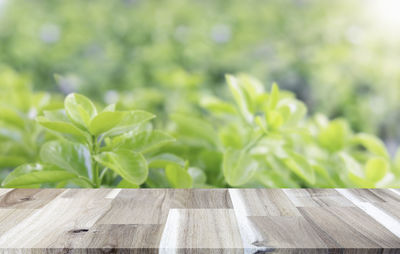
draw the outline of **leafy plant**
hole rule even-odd
[[[37,159],[40,147],[46,140],[50,138],[45,136],[41,127],[36,124],[35,117],[40,114],[43,110],[55,108],[59,107],[58,98],[47,93],[41,92],[33,92],[28,78],[24,76],[19,75],[15,72],[6,68],[1,68],[0,73],[0,153],[0,169],[3,169],[2,174],[17,166],[27,162],[33,162]],[[1,175],[0,179],[4,178]]]
[[[281,89],[274,83],[268,92],[259,81],[247,75],[225,76],[232,96],[231,102],[206,94],[199,102],[202,109],[170,115],[173,125],[161,121],[168,131],[161,131],[154,128],[151,122],[156,115],[140,110],[119,110],[115,103],[101,109],[85,96],[73,93],[66,97],[63,106],[49,94],[33,93],[25,81],[9,70],[1,77],[3,88],[0,122],[2,147],[15,147],[1,154],[9,169],[13,169],[2,182],[2,187],[114,187],[126,188],[149,187],[155,188],[262,187],[400,187],[400,151],[392,160],[383,142],[373,135],[353,132],[346,120],[338,118],[331,121],[323,115],[307,116],[307,107],[290,92]]]
[[[307,110],[304,104],[295,98],[292,93],[280,90],[276,84],[272,86],[270,92],[266,92],[260,82],[246,75],[233,76],[227,75],[227,81],[235,103],[230,103],[211,97],[204,98],[202,104],[209,113],[206,117],[195,117],[182,114],[171,116],[176,125],[175,131],[181,146],[180,148],[195,166],[203,169],[207,177],[207,183],[214,186],[255,187],[367,187],[399,186],[397,168],[393,166],[384,144],[374,136],[362,133],[354,135],[345,119],[330,120],[320,114],[310,119],[306,117]]]
[[[78,94],[69,94],[64,101],[64,109],[48,111],[44,111],[44,115],[37,118],[37,122],[59,138],[48,142],[40,148],[40,162],[32,164],[25,164],[18,167],[7,176],[3,183],[3,187],[28,187],[51,183],[57,183],[59,187],[71,183],[83,187],[114,186],[119,180],[119,187],[138,187],[146,182],[149,172],[149,162],[159,147],[175,140],[166,133],[153,129],[149,121],[155,117],[153,114],[140,110],[124,111],[117,111],[114,105],[109,105],[99,112],[90,99]]]

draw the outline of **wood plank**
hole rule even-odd
[[[400,221],[395,218],[391,215],[387,214],[385,211],[378,208],[377,205],[387,203],[385,202],[368,202],[362,201],[363,199],[356,194],[350,190],[344,189],[337,189],[341,194],[352,202],[356,206],[362,210],[372,218],[394,234],[400,238]]]
[[[233,208],[231,199],[229,193],[229,189],[202,189],[180,190],[178,189],[173,191],[173,192],[185,197],[184,205],[183,206],[188,209],[229,209]],[[179,207],[173,207],[176,208],[181,208]]]
[[[241,240],[236,221],[235,215],[232,209],[171,209],[168,216],[168,221],[164,229],[160,245],[160,250],[168,252],[173,249],[215,249],[227,252],[242,250]]]
[[[394,218],[393,219],[399,222],[400,222],[400,203],[396,203],[390,202],[392,203],[385,203],[373,204],[377,207],[390,216]]]
[[[323,249],[340,247],[337,245],[329,246],[320,238],[318,234],[308,222],[303,217],[278,217],[256,216],[251,216],[249,218],[254,228],[262,234],[262,240],[252,243],[253,245],[267,247],[271,252],[277,249],[283,250],[288,249],[306,250],[311,249]]]
[[[163,225],[147,225],[127,224],[129,225],[113,224],[106,225],[96,225],[88,231],[81,234],[84,236],[74,243],[73,249],[88,249],[107,252],[107,251],[111,252],[117,248],[124,250],[134,249],[138,251],[144,251],[153,253],[157,252],[159,247],[161,236],[163,229]]]
[[[0,189],[0,196],[1,196],[13,190],[14,189],[8,188],[2,188],[4,189]]]
[[[55,198],[60,194],[66,190],[60,189],[15,189],[11,191],[8,191],[0,197],[0,209],[8,209],[12,208],[17,209],[37,209],[42,207]]]
[[[367,202],[371,203],[380,202],[385,202],[385,199],[379,195],[373,190],[369,189],[335,189],[338,191],[342,193],[341,191],[345,191],[348,192],[355,197],[360,202]]]
[[[27,190],[0,189],[0,253],[47,253],[228,253],[288,253],[400,253],[400,191],[395,189],[240,189],[197,190],[183,189],[43,189]]]
[[[386,202],[395,203],[396,203],[400,202],[400,193],[392,191],[393,190],[387,189],[373,189],[375,190],[371,190],[374,194],[378,196]]]
[[[328,246],[339,246],[347,248],[367,248],[371,249],[382,248],[400,248],[400,239],[394,235],[384,227],[358,208],[354,207],[304,207],[302,208],[298,208],[304,217],[313,227]]]
[[[130,190],[121,190],[113,200],[111,209],[98,221],[98,224],[162,224],[165,222],[168,215],[168,211],[171,205],[171,203],[169,191],[165,191],[161,189],[140,189]],[[125,215],[129,214],[129,216]]]
[[[232,190],[238,197],[241,201],[245,216],[300,216],[300,214],[296,208],[293,204],[281,189],[240,189],[236,190]]]
[[[327,206],[338,207],[354,207],[354,204],[347,199],[341,195],[334,189],[284,189],[285,194],[286,194],[296,207],[323,207]]]
[[[68,248],[68,237],[71,232],[89,229],[110,207],[112,201],[104,198],[110,190],[103,190],[88,189],[78,192],[71,190],[67,190],[65,196],[61,195],[50,202],[44,208],[38,210],[30,216],[19,223],[3,234],[0,238],[0,248],[38,248],[59,247]]]
[[[6,232],[34,213],[37,209],[0,209],[0,236],[1,236]]]
[[[122,190],[114,199],[112,208],[99,222],[99,224],[164,224],[168,215],[169,209],[173,208],[204,209],[221,209],[232,208],[232,204],[228,190],[222,189],[213,190],[189,189],[133,189],[129,190]],[[133,216],[123,216],[130,212]]]

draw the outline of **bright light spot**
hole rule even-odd
[[[369,11],[370,15],[374,18],[373,22],[377,21],[382,28],[393,31],[394,30],[400,30],[400,0],[369,0]]]

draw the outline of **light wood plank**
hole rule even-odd
[[[340,195],[336,190],[332,189],[284,189],[285,194],[286,194],[296,207],[323,207],[327,206],[338,207],[354,207],[354,204],[347,199]]]
[[[234,190],[242,201],[243,203],[244,211],[243,211],[246,216],[300,216],[300,214],[296,208],[293,204],[281,189],[237,189],[239,190]]]
[[[374,192],[373,193],[381,198],[386,202],[395,203],[399,203],[400,201],[400,194],[392,191],[389,189],[375,189],[370,191]]]
[[[161,224],[165,223],[171,203],[169,191],[165,191],[162,189],[139,189],[131,190],[125,189],[127,190],[121,190],[113,200],[111,209],[98,221],[98,224]]]
[[[384,199],[380,196],[373,190],[369,189],[335,189],[342,194],[343,192],[347,192],[354,196],[359,202],[367,202],[371,203],[380,202],[385,202],[385,199]]]
[[[220,209],[232,208],[232,204],[228,190],[224,189],[210,190],[192,189],[132,189],[128,190],[123,190],[118,193],[114,199],[112,208],[99,222],[99,224],[164,224],[168,215],[169,209],[173,208],[202,209]],[[132,215],[128,217],[123,215],[128,213]]]
[[[159,245],[163,228],[163,225],[144,225],[130,224],[126,225],[116,224],[108,225],[97,225],[85,234],[81,241],[79,241],[73,248],[86,248],[94,250],[104,251],[116,249],[134,249],[138,251],[157,252]]]
[[[0,209],[8,209],[12,208],[17,209],[37,209],[42,207],[48,203],[55,198],[65,190],[59,189],[15,189],[11,191],[8,191],[0,197]]]
[[[368,248],[372,249],[381,248],[400,248],[400,239],[394,235],[384,227],[358,208],[354,207],[301,207],[303,208],[298,208],[304,217],[313,227],[328,246],[339,246],[349,248]]]
[[[36,211],[38,210],[34,209],[0,209],[0,236],[1,236],[6,232],[18,224],[22,221],[30,216]]]
[[[262,240],[261,240],[252,244],[258,246],[267,246],[272,251],[279,249],[296,249],[300,250],[315,249],[323,249],[340,247],[337,245],[329,246],[320,238],[318,234],[308,222],[303,217],[278,217],[256,216],[249,217],[253,227],[262,234]]]
[[[396,189],[226,189],[213,190],[167,189],[45,189],[27,190],[0,189],[0,253],[47,253],[207,253],[367,253],[400,253],[400,191]]]
[[[232,209],[170,209],[169,222],[164,229],[162,239],[160,245],[160,251],[164,252],[176,249],[215,249],[223,251],[242,250],[241,240],[236,221],[235,215]]]
[[[387,203],[385,202],[369,202],[361,201],[365,199],[363,199],[359,196],[350,190],[340,189],[338,191],[345,197],[351,201],[356,206],[362,210],[372,218],[398,237],[400,237],[400,221],[395,218],[383,210],[377,207],[377,205]]]
[[[88,229],[110,208],[111,201],[104,198],[110,190],[104,190],[86,189],[88,190],[78,192],[73,190],[67,190],[65,196],[61,195],[50,202],[42,209],[40,209],[3,234],[0,238],[0,248],[44,248],[53,247],[68,248],[68,242],[66,242],[67,237],[70,232]]]

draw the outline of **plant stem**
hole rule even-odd
[[[99,170],[97,161],[94,158],[95,154],[96,156],[98,152],[98,145],[96,136],[93,135],[92,138],[92,169],[93,181],[96,188],[99,188],[101,183],[100,184],[99,174]]]
[[[265,133],[260,134],[254,141],[253,141],[248,144],[244,147],[244,150],[247,151],[254,147],[265,135]]]

